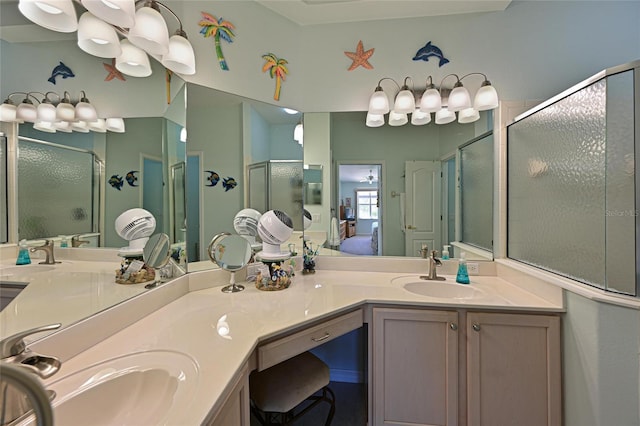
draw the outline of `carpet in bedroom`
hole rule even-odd
[[[364,255],[369,256],[374,255],[371,246],[371,235],[365,235],[359,236],[357,235],[346,239],[341,242],[340,247],[340,252],[356,255]]]

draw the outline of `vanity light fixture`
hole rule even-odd
[[[125,126],[124,121],[122,118],[116,117],[111,117],[106,119],[106,129],[109,131],[116,133],[124,133],[125,131]]]
[[[55,31],[69,33],[76,31],[78,27],[77,16],[72,0],[20,0],[18,6],[20,12],[28,19],[40,26]]]
[[[78,22],[77,44],[83,51],[97,57],[106,58],[111,58],[118,57],[122,52],[118,36],[114,27],[93,15],[91,12],[84,12],[81,16]]]
[[[33,22],[47,29],[62,32],[78,32],[78,46],[84,51],[99,58],[116,58],[116,69],[127,75],[135,77],[146,77],[152,73],[147,54],[157,57],[163,66],[179,74],[193,75],[196,71],[194,50],[187,38],[180,19],[167,5],[155,0],[74,0],[19,0],[18,7],[22,14]],[[160,11],[163,10],[173,16],[178,23],[178,28],[170,38],[167,22]],[[83,5],[87,10],[77,19],[74,3]]]
[[[303,125],[301,122],[297,124],[296,125],[294,129],[294,137],[293,135],[294,140],[298,142],[301,146],[303,146],[304,132]]]
[[[81,91],[80,99],[76,102],[72,101],[69,93],[65,91],[62,96],[52,91],[45,93],[34,91],[32,92],[16,92],[9,94],[0,107],[0,121],[17,123],[32,122],[35,129],[52,133],[59,131],[66,132],[77,131],[86,133],[91,130],[97,132],[104,132],[108,130],[116,132],[124,132],[124,123],[122,119],[114,119],[111,129],[105,119],[99,118],[94,106],[88,100],[85,91]],[[11,98],[17,95],[25,95],[22,101],[17,107]],[[34,95],[42,95],[41,99]],[[37,108],[32,100],[37,103]],[[56,97],[54,101],[51,96]]]
[[[435,124],[446,124],[457,120],[463,124],[477,121],[480,117],[479,112],[496,108],[500,102],[497,93],[484,73],[474,72],[460,77],[456,74],[448,74],[441,81],[439,89],[434,85],[432,77],[428,75],[425,89],[416,108],[416,89],[409,89],[408,83],[410,77],[405,78],[402,87],[394,80],[388,77],[382,78],[370,98],[366,123],[367,127],[378,127],[384,125],[384,115],[389,113],[388,124],[392,126],[400,126],[409,122],[407,114],[411,114],[411,125],[423,125],[431,122],[431,113],[435,113]],[[473,75],[481,75],[484,79],[472,103],[470,94],[461,81]],[[381,83],[386,80],[390,80],[394,82],[398,90],[394,100],[393,109],[390,108],[389,98],[382,88]],[[444,87],[444,81],[452,76],[456,81],[451,89]]]

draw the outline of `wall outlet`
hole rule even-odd
[[[477,263],[467,263],[467,268],[469,275],[479,275],[479,264]]]
[[[321,215],[316,213],[312,214],[312,222],[315,223],[320,223],[321,221]]]

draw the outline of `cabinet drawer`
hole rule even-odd
[[[356,311],[337,317],[300,331],[285,337],[263,345],[258,348],[258,371],[261,371],[283,361],[313,348],[351,331],[361,327],[363,324],[363,314],[361,309]]]

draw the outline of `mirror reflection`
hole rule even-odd
[[[7,185],[7,210],[16,214],[2,214],[7,219],[5,241],[14,243],[21,239],[27,239],[30,246],[40,246],[43,240],[50,240],[61,263],[44,272],[36,268],[48,265],[13,266],[16,260],[11,254],[3,258],[1,280],[8,279],[22,283],[23,288],[11,312],[2,311],[2,335],[35,326],[26,306],[33,306],[41,299],[51,300],[53,308],[48,312],[50,322],[59,322],[66,326],[110,307],[145,291],[144,283],[118,284],[114,274],[125,257],[116,254],[130,242],[116,233],[115,220],[120,214],[133,208],[143,208],[151,212],[157,221],[155,231],[172,236],[168,242],[172,254],[179,262],[185,241],[184,198],[184,173],[180,173],[180,165],[186,163],[186,146],[179,138],[185,123],[184,82],[174,75],[170,99],[163,98],[161,107],[149,105],[151,109],[164,111],[160,117],[143,116],[149,111],[140,109],[141,117],[124,118],[125,133],[100,132],[80,133],[51,133],[35,130],[31,124],[3,124],[2,164],[9,165],[2,173],[11,179],[1,179]],[[70,260],[76,247],[95,249],[85,252],[79,250],[79,259],[96,259],[88,271],[82,261]],[[60,247],[68,247],[67,258],[61,256]],[[173,277],[182,272],[178,269],[169,271]],[[11,253],[13,248],[5,245],[6,253]]]
[[[211,261],[214,262],[223,269],[230,272],[230,285],[222,288],[221,291],[227,293],[234,293],[244,290],[244,286],[236,284],[235,279],[235,273],[245,267],[249,262],[252,256],[252,249],[250,244],[246,239],[239,235],[232,235],[228,233],[221,233],[213,237],[208,247],[208,255]]]
[[[189,83],[187,87],[187,147],[186,178],[187,222],[187,251],[190,271],[210,268],[212,264],[207,259],[207,242],[215,235],[226,232],[233,233],[236,214],[247,207],[262,213],[274,209],[282,210],[291,217],[297,234],[292,237],[300,246],[302,231],[303,167],[302,158],[303,149],[301,143],[294,139],[295,127],[301,123],[302,114],[296,111],[292,114],[285,112],[284,108],[225,93],[209,88]]]
[[[305,203],[305,207],[315,216],[309,232],[328,236],[322,255],[369,255],[417,257],[423,244],[441,253],[445,245],[450,245],[450,257],[458,257],[463,250],[472,259],[492,259],[492,197],[483,202],[484,214],[471,217],[472,204],[486,199],[486,189],[492,187],[493,171],[493,138],[491,133],[493,118],[491,112],[482,112],[480,120],[472,124],[459,124],[412,126],[368,128],[365,124],[366,113],[359,112],[305,113],[305,162],[319,164],[332,169],[330,187],[332,195],[318,204]],[[463,151],[482,134],[485,142],[472,156],[469,149]],[[461,200],[467,200],[467,214],[464,221],[460,207]],[[458,184],[463,175],[472,176],[465,185]],[[475,242],[477,234],[482,234],[482,242]]]
[[[152,213],[156,221],[156,230],[172,236],[172,244],[184,243],[184,166],[181,173],[180,164],[184,165],[186,148],[179,135],[184,126],[164,117],[125,118],[125,133],[61,133],[47,133],[34,129],[31,123],[19,124],[17,159],[18,239],[30,240],[53,239],[59,246],[76,234],[86,243],[83,247],[104,247],[119,248],[128,244],[116,232],[114,223],[119,214],[130,208],[140,207]],[[169,107],[184,110],[183,89],[174,97],[177,105]]]

